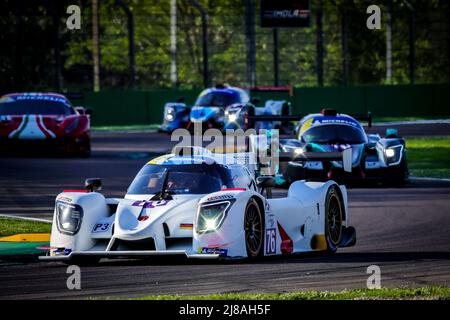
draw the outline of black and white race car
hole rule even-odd
[[[123,199],[106,198],[99,192],[101,184],[100,179],[87,179],[86,190],[68,190],[58,195],[56,199],[49,254],[40,259],[47,261],[63,261],[73,263],[93,263],[102,258],[133,258],[166,255],[176,255],[200,259],[235,258],[250,258],[316,251],[326,251],[333,253],[340,247],[353,246],[356,241],[356,230],[348,224],[350,218],[346,188],[333,181],[321,182],[296,182],[291,185],[285,198],[272,199],[266,189],[273,188],[273,177],[256,177],[253,165],[245,159],[253,158],[251,154],[218,154],[193,147],[189,156],[179,151],[153,159],[144,166],[136,176]]]

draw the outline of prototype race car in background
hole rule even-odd
[[[304,252],[326,250],[332,253],[339,247],[352,246],[356,240],[355,228],[349,226],[349,214],[346,188],[332,181],[322,182],[295,182],[290,187],[287,197],[276,199],[263,196],[264,190],[274,186],[273,177],[255,177],[254,166],[242,162],[249,157],[249,153],[214,154],[202,148],[188,147],[190,155],[180,151],[157,158],[147,163],[140,171],[131,184],[124,199],[106,199],[99,191],[101,184],[100,179],[90,179],[86,181],[87,190],[69,190],[57,195],[53,221],[49,255],[40,259],[50,261],[58,261],[97,262],[100,258],[143,257],[162,255],[179,255],[191,258],[248,258]]]
[[[2,146],[2,150],[27,150],[34,149],[39,151],[48,149],[67,154],[73,154],[83,156],[89,156],[91,152],[90,139],[90,120],[89,116],[93,111],[79,107],[74,108],[70,102],[64,95],[53,93],[13,93],[0,97],[0,143]]]
[[[280,139],[279,145],[282,152],[293,152],[299,154],[306,152],[329,154],[352,148],[352,169],[350,173],[343,170],[343,165],[341,161],[330,160],[324,161],[313,161],[302,159],[294,161],[280,161],[279,174],[287,184],[297,180],[315,180],[322,181],[330,179],[347,183],[365,181],[381,182],[399,185],[405,184],[409,176],[406,155],[406,149],[405,140],[399,136],[395,129],[388,129],[384,138],[377,134],[366,134],[363,127],[354,117],[344,114],[339,114],[335,109],[323,109],[321,113],[298,117],[299,121],[295,129],[296,139]],[[265,121],[279,119],[279,117],[269,117],[254,117],[255,122],[261,119]],[[370,114],[366,117],[358,116],[359,119],[367,118],[370,127],[372,120]],[[290,116],[283,119],[294,120],[297,116]]]
[[[263,107],[257,107],[253,104],[259,103],[258,99],[251,100],[249,95],[245,90],[235,87],[223,85],[217,85],[217,86],[203,90],[192,107],[188,107],[180,98],[178,102],[167,103],[164,107],[164,119],[159,131],[170,133],[179,128],[193,129],[193,123],[202,123],[202,131],[209,128],[228,129],[235,129],[260,128],[269,129],[276,128],[283,129],[288,123],[284,124],[272,121],[255,123],[248,120],[248,116],[259,115],[290,115],[290,102],[283,100],[268,100]],[[264,89],[259,89],[255,88],[254,91],[264,91]],[[282,87],[277,90],[287,90]]]

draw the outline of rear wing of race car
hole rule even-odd
[[[286,162],[293,162],[316,161],[326,162],[337,161],[342,162],[344,171],[348,172],[352,172],[352,149],[350,148],[346,149],[341,152],[316,152],[306,151],[303,147],[292,148],[292,151],[286,152],[281,147],[283,144],[275,140],[274,145],[272,139],[275,137],[269,137],[266,135],[258,134],[260,135],[251,135],[249,138],[249,150],[255,157],[257,165],[256,166],[256,171],[264,175],[274,175],[276,170],[277,163]],[[269,149],[277,149],[274,151]]]
[[[366,113],[368,114],[359,114],[349,115],[351,116],[355,119],[359,121],[367,121],[368,125],[368,127],[372,127],[373,121],[372,115],[371,112]]]
[[[295,115],[259,115],[247,116],[248,121],[255,121],[253,122],[262,121],[278,121],[285,122],[296,121],[300,121],[302,118],[306,116],[306,114],[299,114]],[[370,111],[366,114],[347,114],[350,116],[359,121],[367,121],[368,123],[368,127],[372,127],[373,121],[372,115]]]
[[[67,99],[68,98],[70,100],[83,100],[84,98],[84,94],[81,92],[66,92],[68,93],[63,93]]]

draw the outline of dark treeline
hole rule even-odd
[[[0,4],[0,92],[31,90],[75,90],[92,88],[92,3],[87,0],[3,0]],[[386,1],[346,0],[322,0],[323,20],[323,85],[386,84],[405,84],[410,82],[409,65],[409,24],[410,12],[403,0],[392,0],[392,80],[386,79]],[[171,61],[170,46],[170,0],[123,0],[130,8],[134,16],[135,30],[137,89],[171,87],[170,70]],[[208,27],[208,43],[211,78],[213,82],[226,82],[243,86],[248,85],[247,72],[244,0],[199,0],[209,14]],[[408,0],[415,10],[415,83],[435,83],[450,82],[450,2],[442,0]],[[102,89],[128,87],[130,82],[127,23],[126,15],[114,0],[99,0],[100,41],[100,77]],[[279,29],[279,85],[317,86],[316,1],[311,1],[312,23],[310,28],[298,29]],[[177,0],[177,64],[178,86],[182,88],[202,87],[202,33],[200,15],[189,0]],[[258,85],[272,85],[274,81],[273,64],[273,30],[260,27],[259,0],[254,0],[256,28],[256,81]],[[374,3],[382,8],[382,30],[368,30],[366,26],[366,8]],[[73,3],[81,7],[81,30],[66,29],[67,7]],[[344,51],[343,29],[348,36]]]

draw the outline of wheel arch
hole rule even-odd
[[[337,184],[333,184],[329,186],[328,190],[333,187],[336,189],[340,199],[342,203],[343,211],[343,221],[346,221],[347,219],[347,212],[348,208],[347,208],[345,199],[342,191],[340,186]]]
[[[250,200],[254,199],[258,205],[260,209],[263,216],[264,217],[265,217],[265,213],[264,204],[263,200],[259,197],[258,197],[255,195],[254,195],[248,199]],[[263,222],[265,226],[265,219],[263,219]]]

